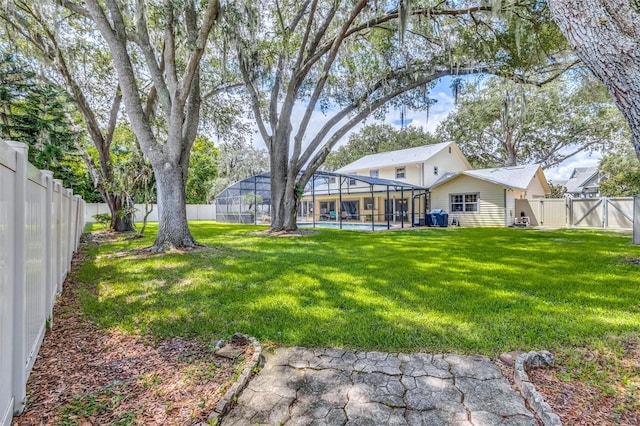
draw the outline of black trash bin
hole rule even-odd
[[[435,209],[430,211],[427,215],[427,221],[430,226],[448,227],[448,214],[445,210],[441,209]]]

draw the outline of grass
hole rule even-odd
[[[252,335],[265,343],[311,346],[334,346],[367,350],[479,353],[494,357],[502,351],[551,349],[590,344],[640,330],[640,266],[626,260],[640,258],[640,247],[632,246],[630,234],[585,230],[540,231],[532,229],[456,228],[370,233],[324,229],[312,236],[285,238],[251,235],[255,227],[193,221],[190,228],[196,239],[210,248],[202,251],[146,256],[128,251],[151,245],[156,224],[150,224],[145,238],[98,245],[89,249],[93,259],[84,263],[78,278],[97,287],[83,295],[83,311],[99,326],[152,336],[159,339],[175,336],[198,336],[210,340],[229,337],[234,331]]]

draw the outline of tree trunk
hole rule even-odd
[[[118,232],[128,232],[134,230],[134,223],[133,212],[125,210],[125,202],[124,198],[120,196],[112,195],[113,208],[111,211],[111,230]]]
[[[109,208],[111,217],[110,229],[116,232],[127,232],[135,230],[134,229],[133,211],[127,214],[123,214],[124,201],[123,197],[107,192],[102,187],[101,194]]]
[[[605,85],[628,122],[632,132],[633,143],[636,154],[640,160],[640,9],[629,0],[547,0],[554,20],[558,25],[570,44],[575,50],[580,58]]]
[[[272,146],[269,153],[270,155],[271,199],[271,225],[270,230],[275,232],[279,231],[288,230],[286,225],[292,226],[287,222],[286,203],[286,196],[290,179],[295,179],[295,176],[290,176],[288,168],[288,156],[289,144],[286,136],[276,135],[273,139]]]
[[[158,252],[162,252],[169,248],[182,247],[194,247],[197,245],[189,230],[186,212],[185,191],[183,172],[180,166],[172,164],[167,162],[163,165],[155,165],[154,168],[156,180],[158,203],[159,226],[157,236],[151,251]]]
[[[508,167],[517,166],[517,151],[514,140],[513,133],[510,129],[506,133],[505,138],[504,147],[506,155],[506,162],[505,166]]]

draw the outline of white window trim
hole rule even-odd
[[[379,169],[374,169],[369,171],[369,177],[376,178],[380,177],[379,176]]]
[[[471,192],[469,193],[449,193],[449,214],[480,214],[480,192]],[[476,195],[476,202],[474,203],[469,202],[469,203],[466,202],[465,199],[467,195]],[[466,211],[466,204],[475,204],[477,209],[474,211]],[[452,199],[453,196],[462,196],[463,198],[462,203],[454,203]],[[455,211],[452,207],[453,204],[462,204],[462,211]]]
[[[396,170],[395,176],[396,174],[396,179],[405,179],[406,177],[406,167],[396,167],[395,172]],[[398,176],[401,174],[403,176]]]

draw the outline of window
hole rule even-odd
[[[364,206],[365,210],[372,210],[376,207],[375,206],[374,198],[368,197],[370,198],[364,198]]]
[[[349,178],[349,185],[354,186],[356,185],[356,179],[352,178]]]
[[[329,179],[329,183],[335,184],[336,182],[336,178],[334,177],[330,177]]]
[[[370,177],[377,178],[379,177],[379,170],[375,169],[377,170],[370,170],[369,175],[370,173]]]
[[[450,194],[450,210],[452,213],[457,212],[479,212],[479,193],[474,193],[472,194]]]
[[[398,167],[400,168],[396,168],[396,177],[397,179],[406,177],[406,171],[405,167]]]
[[[438,166],[434,166],[433,172],[434,170],[434,175],[438,175]]]

